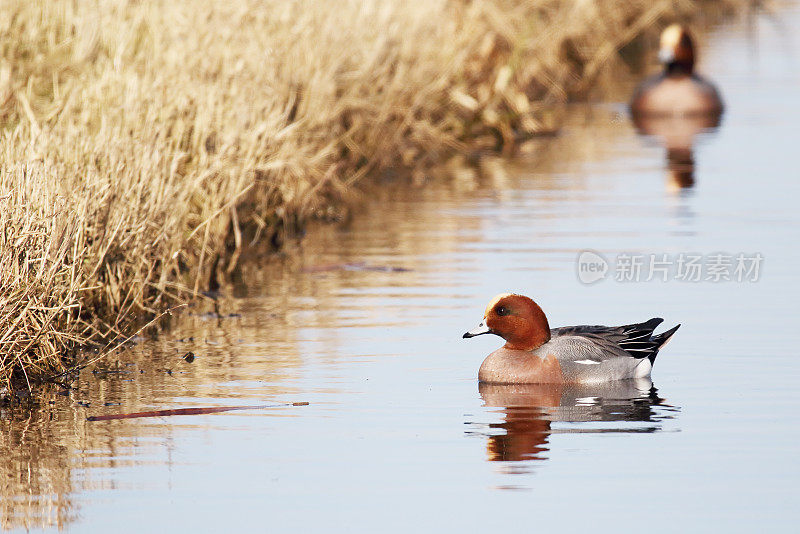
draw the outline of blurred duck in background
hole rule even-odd
[[[667,150],[668,185],[677,189],[691,187],[694,183],[694,169],[693,146],[695,135],[719,125],[724,107],[719,92],[713,84],[694,72],[695,54],[693,40],[686,28],[674,23],[661,33],[659,59],[664,67],[663,71],[641,83],[634,93],[630,106],[633,121],[639,133],[659,137]]]

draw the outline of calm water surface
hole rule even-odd
[[[450,185],[386,193],[346,228],[319,227],[286,258],[247,267],[242,284],[228,289],[216,316],[191,311],[174,320],[171,328],[105,363],[115,373],[84,373],[76,390],[32,414],[0,417],[0,464],[3,528],[25,530],[55,527],[84,532],[242,529],[280,531],[474,531],[498,528],[674,531],[686,527],[708,530],[793,530],[800,519],[797,315],[800,172],[796,160],[800,119],[800,11],[786,7],[777,20],[759,17],[755,32],[738,23],[709,34],[701,67],[720,84],[729,110],[718,133],[698,138],[694,188],[677,190],[665,167],[664,148],[636,134],[618,103],[574,110],[562,136],[533,146],[536,152],[509,165],[489,164],[479,176],[466,173]],[[650,381],[581,388],[477,386],[476,372],[484,356],[499,345],[499,338],[460,339],[478,320],[492,295],[510,289],[536,297],[553,325],[629,323],[659,316],[683,326],[657,362]],[[758,282],[687,282],[674,279],[646,281],[648,255],[640,282],[615,281],[619,254],[683,254],[762,254]],[[88,422],[86,416],[158,409],[224,405],[257,405],[306,400],[310,405],[193,416]],[[576,257],[587,248],[603,255],[611,264],[607,279],[586,286],[577,279]],[[180,359],[189,350],[197,356],[192,364]]]

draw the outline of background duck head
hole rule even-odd
[[[667,75],[690,75],[693,73],[695,61],[694,48],[694,43],[688,31],[682,25],[674,24],[669,26],[662,32],[660,40],[659,60],[664,66],[664,73]]]

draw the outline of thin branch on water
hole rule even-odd
[[[93,416],[87,417],[87,421],[101,421],[140,418],[162,417],[184,415],[199,415],[217,413],[240,410],[258,410],[272,408],[292,406],[305,406],[310,404],[307,402],[293,402],[289,403],[284,403],[265,405],[257,405],[198,407],[190,408],[168,409],[151,411]]]

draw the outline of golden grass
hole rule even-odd
[[[474,147],[508,150],[518,138],[558,128],[558,103],[591,90],[620,60],[618,50],[647,30],[700,9],[692,2],[665,0],[507,0],[472,2],[465,0],[344,0],[321,2],[315,0],[95,1],[0,0],[0,281],[0,381],[8,387],[61,372],[76,347],[128,332],[132,322],[206,288],[211,277],[231,272],[247,239],[270,239],[312,217],[334,215],[359,179],[393,169],[407,170],[418,179],[444,158]]]

